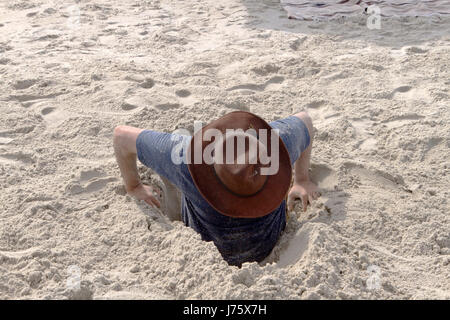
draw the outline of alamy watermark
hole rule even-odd
[[[381,8],[375,5],[370,5],[370,6],[366,8],[366,11],[369,16],[366,23],[367,27],[372,30],[373,29],[381,29]]]
[[[81,283],[81,270],[79,266],[75,265],[70,265],[67,269],[68,279],[67,277],[66,285],[67,289],[75,291],[80,289]]]
[[[380,289],[381,285],[381,271],[379,267],[375,265],[370,265],[367,269],[367,271],[369,275],[368,279],[366,281],[366,286],[368,290],[376,290]]]
[[[68,16],[67,19],[66,24],[69,29],[76,29],[80,28],[80,23],[81,25],[80,19],[81,15],[80,11],[80,7],[76,4],[74,4],[66,8],[66,12]]]
[[[177,141],[171,152],[171,159],[173,163],[178,165],[182,163],[191,164],[192,152],[194,152],[193,159],[195,164],[200,164],[204,163],[209,165],[218,164],[261,164],[259,175],[273,175],[277,173],[279,169],[279,129],[261,129],[257,130],[250,128],[245,131],[242,129],[228,129],[223,134],[219,129],[211,128],[203,131],[202,140],[198,139],[194,140],[194,146],[192,151],[187,140],[182,138],[184,136],[189,136],[190,132],[185,129],[177,129],[171,137],[172,141]],[[202,122],[194,121],[194,133],[202,129]],[[270,154],[269,156],[268,144],[269,130],[270,132]],[[209,142],[205,148],[202,148],[203,142]]]

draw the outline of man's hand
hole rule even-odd
[[[320,195],[318,188],[309,178],[309,172],[311,153],[313,141],[313,126],[311,117],[305,112],[301,112],[295,115],[297,117],[306,125],[310,138],[310,142],[308,146],[301,154],[294,164],[294,183],[288,194],[288,199],[287,203],[289,212],[293,209],[295,199],[301,199],[304,212],[307,210],[308,201],[311,204],[313,200],[317,199]]]
[[[139,200],[145,201],[148,204],[153,207],[155,206],[159,208],[160,208],[160,203],[158,199],[153,194],[154,190],[151,186],[145,185],[141,183],[140,184],[130,190],[127,190],[127,193],[132,196]]]
[[[312,200],[316,200],[320,195],[318,188],[314,183],[309,180],[303,180],[305,181],[300,181],[294,184],[290,190],[288,196],[287,204],[288,206],[288,210],[291,211],[294,207],[294,201],[297,199],[301,199],[303,208],[303,211],[306,211],[308,203],[312,205]]]
[[[116,157],[124,182],[125,187],[128,194],[136,198],[136,199],[144,201],[151,206],[160,207],[160,203],[153,193],[153,188],[147,185],[142,184],[137,168],[137,157],[136,140],[138,136],[143,130],[142,129],[126,126],[119,126],[114,129],[113,145]]]

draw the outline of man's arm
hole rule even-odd
[[[308,203],[311,204],[313,199],[317,199],[320,194],[319,194],[317,186],[310,180],[309,173],[310,162],[313,139],[313,127],[312,120],[306,112],[301,112],[295,115],[303,121],[307,127],[310,138],[309,146],[302,152],[300,156],[294,164],[294,183],[288,194],[288,209],[292,211],[295,199],[301,199],[304,212],[306,211]]]
[[[158,200],[153,194],[153,189],[149,186],[142,184],[137,169],[137,159],[136,140],[138,136],[144,129],[141,129],[128,126],[119,126],[114,129],[113,144],[117,162],[119,166],[124,182],[127,193],[133,196],[139,200],[143,200],[150,205],[160,207],[160,204]]]

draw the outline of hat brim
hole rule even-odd
[[[257,131],[260,129],[267,129],[268,134],[267,143],[270,151],[271,131],[272,127],[265,121],[261,118],[251,113],[242,111],[236,111],[227,114],[221,118],[212,122],[196,132],[191,140],[188,153],[189,159],[188,169],[197,188],[206,201],[215,209],[222,214],[228,216],[236,218],[255,218],[264,216],[275,210],[281,203],[285,197],[289,189],[292,177],[292,169],[289,154],[281,138],[279,138],[279,169],[277,173],[273,175],[269,175],[263,188],[257,193],[251,196],[243,197],[230,192],[222,183],[216,175],[213,165],[209,165],[203,162],[203,158],[201,164],[194,164],[194,152],[190,152],[194,147],[195,140],[201,139],[202,153],[206,146],[212,142],[203,140],[203,134],[205,130],[214,128],[219,130],[224,133],[226,129],[241,129],[245,130],[252,128]]]

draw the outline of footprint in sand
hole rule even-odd
[[[33,119],[29,119],[32,121],[22,124],[18,124],[18,118],[14,119],[10,119],[11,121],[11,125],[8,129],[0,131],[0,145],[7,145],[11,143],[14,139],[22,135],[27,134],[31,132],[36,128],[37,124],[43,120],[33,116]]]
[[[88,170],[82,170],[79,174],[79,178],[76,180],[69,183],[66,187],[66,192],[74,195],[86,193],[91,193],[99,191],[105,188],[109,183],[118,180],[114,177],[107,177],[106,174],[99,169],[90,169]]]
[[[183,89],[175,91],[175,94],[179,97],[183,98],[187,97],[191,95],[191,92],[189,90],[185,89]]]
[[[49,114],[55,110],[55,108],[53,107],[47,107],[41,110],[41,114],[44,116]]]
[[[94,178],[97,178],[105,176],[105,173],[98,169],[92,169],[90,170],[84,170],[80,172],[80,177],[79,181],[81,182],[85,182],[90,180]]]
[[[274,76],[265,83],[266,86],[274,84],[280,84],[284,82],[285,78],[281,76]]]
[[[140,74],[129,74],[125,76],[124,79],[126,81],[136,82],[139,86],[145,89],[149,89],[155,86],[155,81],[152,79],[144,76]]]
[[[314,122],[314,126],[319,132],[315,135],[319,139],[326,139],[329,128],[333,126],[337,121],[341,121],[343,119],[341,111],[326,100],[313,100],[305,105],[305,109],[310,115]],[[357,141],[354,147],[363,150],[371,150],[376,149],[377,140],[374,135],[373,129],[375,122],[366,118],[346,118],[347,124],[353,128]],[[293,110],[293,112],[297,112],[299,110]]]
[[[159,104],[155,105],[155,108],[162,110],[167,110],[179,108],[181,105],[178,103],[161,103],[163,104]]]
[[[438,163],[442,161],[443,160],[441,155],[446,154],[447,154],[450,146],[450,139],[449,141],[448,139],[446,144],[444,139],[440,137],[431,137],[426,144],[422,159],[423,160],[427,161],[434,160]]]
[[[315,123],[313,124],[319,131],[322,130],[326,132],[330,124],[340,118],[342,113],[337,110],[334,110],[329,102],[325,100],[315,100],[310,102],[305,105],[305,109],[309,114]],[[300,110],[293,110],[293,112],[297,112]]]
[[[37,79],[27,79],[23,80],[19,80],[17,81],[12,85],[15,90],[23,90],[28,88],[34,85],[37,81]]]
[[[409,91],[413,88],[410,86],[401,86],[397,88],[393,91],[396,92],[404,93]]]
[[[59,108],[56,104],[49,101],[40,101],[37,103],[33,104],[33,108],[37,109],[41,109],[40,112],[46,124],[49,128],[57,127],[60,123],[70,118],[73,114],[70,113]]]
[[[345,175],[350,176],[356,176],[360,183],[359,187],[363,187],[371,189],[375,187],[382,189],[392,189],[399,190],[403,186],[405,186],[405,182],[401,176],[394,176],[391,174],[382,170],[377,169],[371,170],[367,169],[363,165],[351,162],[345,162],[341,168]]]
[[[138,85],[143,88],[148,89],[152,88],[155,84],[155,83],[151,78],[147,78]]]
[[[324,105],[327,101],[323,100],[316,100],[314,101],[313,101],[305,105],[305,108],[310,109],[310,108],[315,109],[316,109]]]
[[[128,111],[138,108],[138,105],[136,105],[132,103],[126,102],[124,102],[121,107],[123,110]]]
[[[390,99],[406,100],[410,100],[414,101],[416,100],[420,101],[431,102],[432,101],[429,90],[425,88],[421,87],[415,87],[408,85],[403,85],[396,88],[390,93],[385,96],[385,98]]]
[[[121,106],[122,110],[126,111],[130,111],[135,109],[144,107],[148,105],[149,105],[149,103],[144,97],[140,96],[131,96],[133,97],[126,98],[123,102]]]
[[[104,188],[110,182],[115,181],[118,179],[114,177],[106,177],[108,178],[95,179],[85,186],[83,193],[84,192],[90,193],[98,191]]]
[[[21,102],[24,107],[29,107],[33,104],[48,99],[53,98],[66,93],[67,92],[59,92],[57,93],[53,93],[45,95],[33,94],[12,95],[10,95],[7,99],[7,101],[17,101]]]
[[[258,91],[262,91],[266,90],[266,88],[270,86],[272,89],[276,89],[284,82],[285,78],[281,76],[274,76],[263,84],[251,84],[253,83],[247,84],[238,85],[225,89],[228,91],[243,90]]]
[[[10,63],[11,61],[10,59],[6,58],[0,58],[0,65],[6,65]]]
[[[35,159],[32,155],[27,153],[23,153],[22,151],[18,152],[5,153],[2,151],[0,151],[0,163],[9,164],[13,165],[22,164],[29,165],[35,163]]]
[[[388,120],[381,121],[381,123],[387,127],[388,129],[392,129],[400,127],[407,124],[411,124],[415,122],[424,118],[426,117],[417,114],[411,113],[413,114],[408,114],[400,116],[395,117]]]

